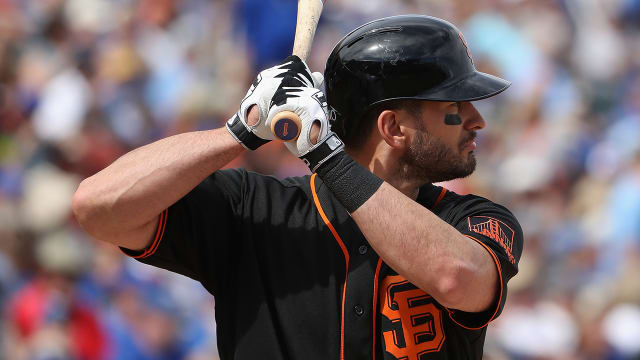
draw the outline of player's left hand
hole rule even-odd
[[[335,133],[330,131],[330,116],[325,95],[322,91],[312,87],[284,87],[275,92],[269,112],[267,123],[270,123],[274,116],[283,111],[292,111],[300,117],[301,123],[301,131],[298,139],[284,144],[292,154],[302,159],[310,168],[312,172],[320,165],[336,153],[345,147]],[[312,130],[314,124],[318,127],[317,138]]]
[[[288,57],[280,64],[264,70],[260,72],[245,95],[236,114],[226,123],[226,128],[237,141],[245,147],[251,150],[255,150],[265,143],[274,139],[271,130],[266,122],[268,112],[277,91],[285,87],[318,87],[323,79],[321,73],[312,73],[308,67],[299,57],[293,55]]]

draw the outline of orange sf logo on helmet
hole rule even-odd
[[[467,55],[473,64],[475,65],[473,61],[472,55],[471,55],[468,44],[465,39],[462,33],[458,31],[458,35],[462,42],[465,47]]]

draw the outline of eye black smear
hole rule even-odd
[[[458,125],[462,124],[462,121],[459,115],[457,114],[446,114],[445,117],[444,121],[446,125]]]

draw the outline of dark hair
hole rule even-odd
[[[421,104],[422,100],[412,99],[393,99],[374,105],[368,109],[362,117],[358,127],[348,138],[343,139],[344,142],[347,149],[356,149],[364,145],[372,133],[373,129],[377,129],[377,120],[380,114],[386,110],[404,110],[416,117],[421,117]]]

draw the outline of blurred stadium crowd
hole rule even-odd
[[[97,172],[133,148],[176,133],[219,127],[233,114],[256,72],[281,60],[290,53],[295,26],[296,0],[0,0],[0,306],[0,359],[213,359],[216,353],[213,298],[192,280],[128,260],[116,248],[93,241],[78,227],[70,211],[71,197],[80,180]],[[309,62],[313,71],[321,71],[332,46],[351,29],[369,20],[401,13],[428,14],[448,19],[463,29],[478,68],[513,81],[513,87],[502,95],[476,103],[489,124],[479,137],[478,170],[470,178],[444,184],[458,193],[472,192],[506,205],[517,215],[525,232],[525,250],[518,277],[511,281],[507,308],[489,329],[485,350],[487,359],[640,359],[640,80],[640,0],[332,0],[327,2]],[[247,154],[230,164],[281,177],[307,173],[306,168],[279,144],[273,142],[255,154]]]

